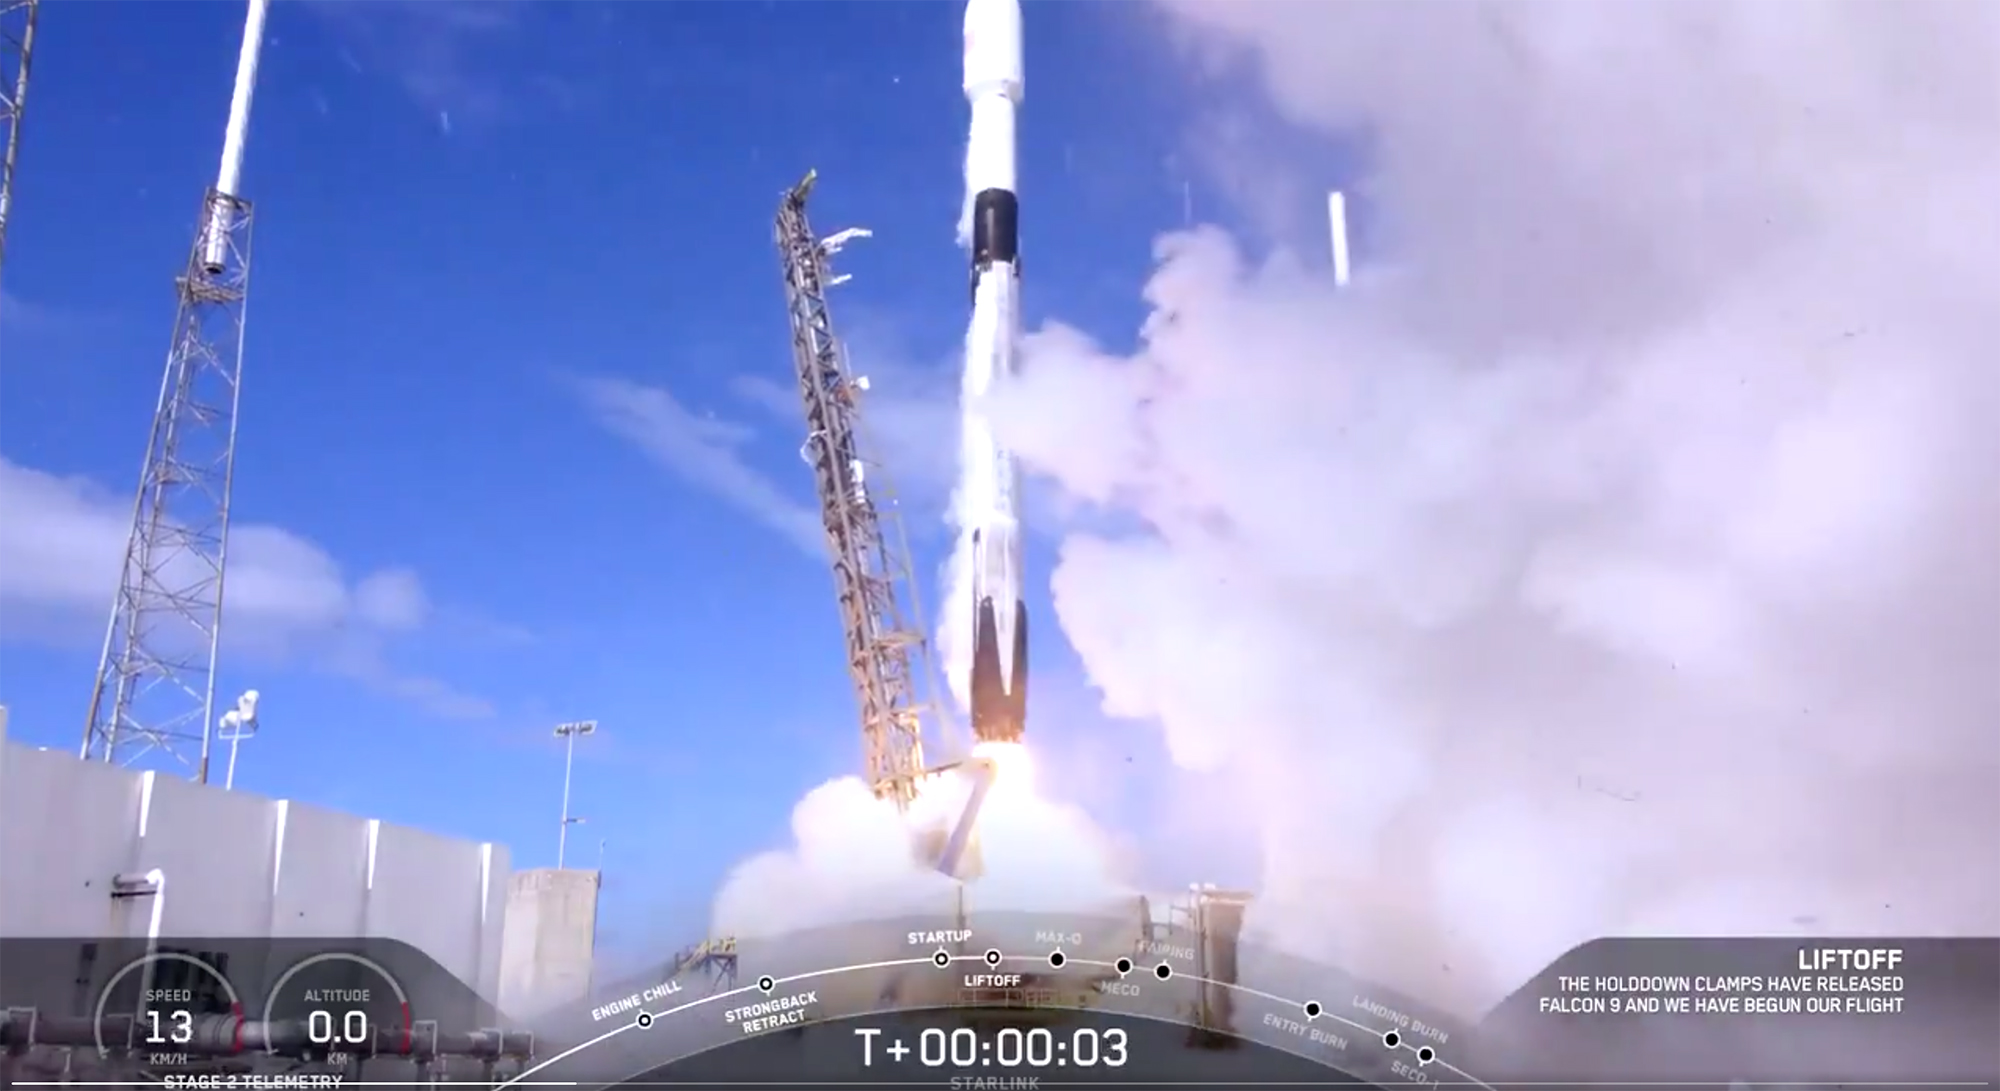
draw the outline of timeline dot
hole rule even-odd
[[[1155,972],[1156,977],[1161,981],[1165,981],[1170,979],[1173,973],[1172,967],[1168,964],[1163,962],[1156,967]]]
[[[1322,1008],[1319,1002],[1315,1001],[1309,1001],[1304,1004],[1304,1011],[1305,1017],[1309,1020],[1317,1019],[1322,1014]]]
[[[946,950],[941,948],[932,955],[932,960],[935,966],[942,969],[949,967],[952,961],[952,955]]]

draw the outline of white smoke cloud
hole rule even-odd
[[[953,547],[941,570],[942,591],[935,609],[937,617],[935,645],[948,692],[958,710],[968,709],[970,700],[970,668],[973,656],[974,609],[973,604],[973,554],[962,511],[963,497],[959,490],[954,490],[947,518],[955,536]]]
[[[926,914],[936,920],[954,911],[959,884],[934,869],[935,847],[964,810],[970,785],[954,774],[935,778],[905,816],[874,796],[858,777],[833,780],[810,792],[793,810],[793,845],[750,858],[731,873],[716,901],[713,933],[742,937],[771,937],[815,927]],[[1100,909],[1123,892],[1111,879],[1110,847],[1079,809],[1037,798],[1029,790],[996,788],[981,813],[977,839],[978,880],[967,892],[967,905],[981,910],[1022,911]]]
[[[733,870],[716,902],[714,934],[750,937],[777,936],[802,928],[895,916],[917,908],[949,904],[945,877],[915,867],[910,828],[890,804],[877,800],[858,777],[833,780],[810,792],[793,810],[793,849],[769,852],[753,857]]]
[[[1263,887],[1254,919],[1282,943],[1462,1009],[1487,1003],[1580,939],[1620,931],[2000,932],[2000,864],[1985,843],[2000,824],[2000,483],[2000,205],[2000,8],[1944,3],[1300,4],[1168,3],[1183,45],[1222,63],[1248,60],[1278,113],[1329,138],[1366,133],[1373,165],[1364,190],[1393,242],[1395,273],[1335,294],[1326,276],[1280,254],[1260,261],[1213,228],[1163,239],[1140,349],[1123,357],[1060,325],[1035,336],[1007,431],[1023,457],[1079,496],[1141,517],[1150,534],[1070,537],[1053,580],[1060,620],[1113,714],[1157,722],[1177,762],[1227,771],[1262,830]],[[1271,153],[1256,168],[1279,190],[1325,189]]]
[[[1262,886],[1252,925],[1282,943],[1463,1010],[1481,1005],[1586,936],[1625,932],[2000,932],[2000,864],[1983,841],[1999,823],[2000,437],[2000,311],[2000,101],[1995,8],[1942,3],[1344,5],[1232,1],[1167,4],[1183,45],[1222,63],[1247,59],[1285,119],[1329,136],[1367,135],[1374,170],[1360,190],[1393,245],[1394,277],[1361,275],[1346,293],[1283,253],[1261,259],[1213,228],[1164,238],[1141,348],[1121,356],[1058,324],[1038,333],[1006,429],[1015,449],[1076,496],[1142,519],[1152,532],[1127,538],[1073,534],[1052,581],[1060,620],[1114,715],[1156,722],[1178,763],[1221,772],[1261,831]],[[838,915],[881,915],[944,890],[901,854],[909,833],[856,782],[837,782],[800,804],[797,848],[746,863],[718,903],[718,927],[791,927]],[[1243,208],[1282,229],[1281,196],[1326,188],[1268,149],[1251,162],[1229,149]],[[1065,876],[1108,873],[1085,823],[1026,843],[1086,846]],[[989,847],[989,876],[1050,875],[1046,856],[1010,863],[1004,828]]]

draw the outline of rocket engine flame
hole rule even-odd
[[[990,762],[994,769],[994,779],[988,805],[1033,798],[1035,794],[1032,762],[1026,746],[1021,743],[988,742],[979,744],[974,749],[974,758]]]

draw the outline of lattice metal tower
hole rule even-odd
[[[137,493],[121,579],[110,616],[81,749],[82,757],[131,765],[152,755],[190,770],[195,780],[206,782],[214,730],[215,661],[220,634],[252,237],[252,205],[236,195],[267,0],[250,0],[218,181],[204,196],[196,237],[176,286],[179,304]]]
[[[141,475],[120,583],[107,631],[83,745],[83,757],[131,764],[155,749],[190,769],[197,780],[206,781],[214,719],[214,665],[220,631],[245,313],[250,272],[251,208],[248,202],[211,188],[204,199],[202,226],[183,273],[176,280],[179,308]],[[219,272],[208,259],[218,234],[226,257]]]
[[[859,438],[859,397],[867,388],[866,378],[851,375],[829,317],[825,290],[846,280],[830,273],[827,259],[849,240],[868,236],[865,230],[846,230],[823,240],[814,234],[806,214],[806,202],[817,176],[809,173],[780,203],[774,235],[783,265],[797,378],[809,429],[801,454],[814,470],[846,640],[849,671],[860,704],[867,777],[876,795],[905,808],[914,797],[924,766],[921,725],[925,711],[936,706],[919,698],[919,685],[928,689],[931,674],[918,594],[900,524],[883,477]],[[885,521],[895,532],[895,549],[884,532]],[[913,614],[904,614],[900,599],[906,594]]]
[[[39,0],[0,0],[0,127],[4,127],[4,159],[0,159],[0,268],[4,267],[5,248],[32,56],[32,50]]]

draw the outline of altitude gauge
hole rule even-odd
[[[329,952],[310,957],[288,969],[269,992],[263,1018],[274,1026],[268,1049],[273,1053],[310,1058],[332,1064],[344,1064],[383,1054],[402,1054],[410,1052],[412,1021],[407,995],[399,982],[382,966],[364,957],[346,952]]]

